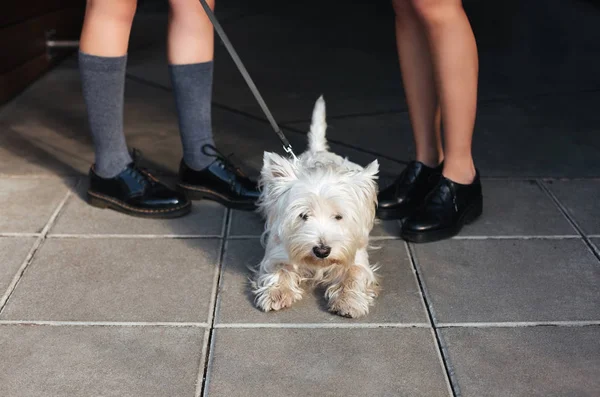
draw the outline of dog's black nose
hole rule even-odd
[[[331,247],[322,245],[318,246],[313,247],[313,253],[314,253],[316,257],[323,259],[327,257],[328,257],[331,252]]]

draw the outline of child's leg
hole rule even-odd
[[[170,73],[176,101],[185,164],[195,170],[201,170],[214,161],[214,157],[207,155],[203,149],[205,145],[214,145],[211,121],[211,110],[213,67],[214,33],[213,27],[202,6],[198,0],[170,0],[170,6],[168,37],[168,57]],[[208,0],[209,5],[214,8],[214,0]]]
[[[444,156],[442,148],[440,121],[440,110],[436,92],[432,60],[425,30],[416,13],[410,0],[394,0],[396,38],[405,94],[408,104],[416,151],[416,159],[429,167],[435,167],[440,164]]]
[[[84,22],[80,40],[80,49],[85,53],[98,56],[111,57],[119,57],[127,54],[129,37],[133,20],[136,10],[137,0],[87,0]]]
[[[127,148],[123,131],[123,116],[126,57],[130,31],[136,8],[136,0],[88,0],[80,43],[79,64],[82,82],[83,94],[87,109],[89,123],[95,150],[95,173],[104,178],[111,178],[122,172],[131,161]]]
[[[473,32],[460,0],[410,0],[424,28],[429,42],[433,63],[433,67],[441,109],[444,132],[444,176],[455,182],[469,185],[475,176],[475,169],[472,157],[471,148],[477,100],[478,66],[477,48]]]
[[[441,170],[440,164],[444,158],[441,136],[440,109],[434,77],[433,64],[426,33],[422,23],[416,13],[411,0],[393,0],[397,47],[402,74],[403,84],[409,112],[416,152],[416,162],[410,162],[394,183],[379,193],[377,215],[383,219],[403,219],[409,215],[418,207],[440,178]]]
[[[443,177],[418,209],[403,223],[401,236],[406,239],[415,242],[429,242],[451,237],[459,233],[463,226],[477,219],[482,214],[483,200],[481,183],[474,166],[471,150],[476,111],[478,70],[477,50],[473,32],[460,0],[410,0],[417,16],[424,29],[429,44],[436,86],[436,90],[440,105],[444,137],[444,156]]]

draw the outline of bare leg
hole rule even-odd
[[[168,33],[168,58],[169,64],[191,64],[207,62],[213,60],[214,46],[214,34],[213,27],[202,6],[198,0],[169,0],[170,6]],[[207,0],[208,5],[214,9],[215,0]]]
[[[416,160],[421,162],[430,167],[434,167],[441,163],[444,157],[442,147],[440,121],[440,112],[434,80],[433,65],[425,30],[409,0],[394,0],[393,4],[396,15],[395,25],[397,46],[402,75],[405,94],[408,104],[416,151]]]
[[[124,56],[127,52],[128,44],[131,28],[137,5],[137,0],[88,0],[85,15],[80,41],[80,50],[88,54],[92,55],[108,57],[115,57]]]
[[[442,121],[444,130],[444,176],[453,181],[463,184],[471,184],[476,174],[471,149],[477,102],[478,60],[476,43],[470,24],[462,6],[461,0],[410,0],[425,30],[430,47],[438,96],[440,101]]]

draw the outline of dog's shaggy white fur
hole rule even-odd
[[[265,255],[255,272],[252,284],[256,305],[264,311],[278,310],[289,306],[303,297],[302,282],[310,280],[326,288],[325,293],[331,311],[347,317],[358,317],[366,315],[378,292],[378,284],[374,266],[370,265],[367,251],[370,231],[373,227],[377,202],[377,186],[376,182],[379,166],[376,160],[364,168],[329,151],[325,135],[326,130],[325,103],[321,96],[315,104],[308,140],[308,150],[292,161],[276,154],[266,152],[260,180],[261,194],[259,201],[259,210],[265,218],[266,223],[263,238],[266,250]]]

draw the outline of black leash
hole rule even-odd
[[[296,158],[291,145],[276,122],[254,83],[224,31],[215,16],[212,10],[208,5],[205,0],[199,0],[217,33],[225,46],[237,67],[247,84],[275,132],[278,136],[282,143],[284,151],[294,158]]]

